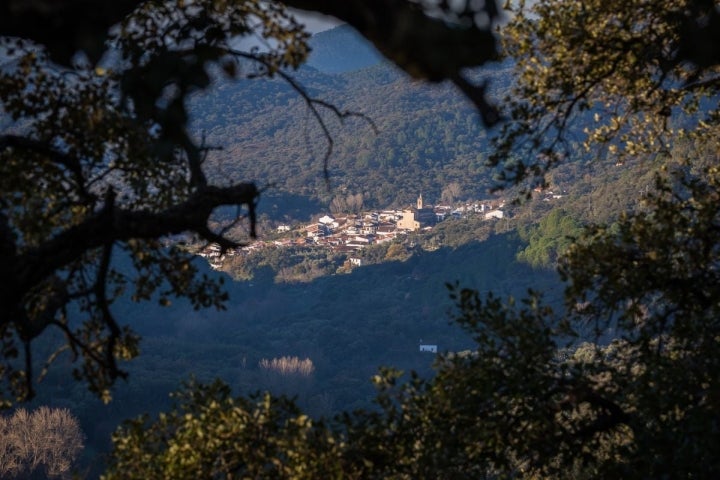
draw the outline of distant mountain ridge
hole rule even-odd
[[[399,207],[414,202],[421,191],[431,204],[440,200],[443,188],[452,183],[460,184],[463,198],[482,198],[492,184],[492,175],[485,167],[489,131],[481,125],[476,111],[463,95],[448,84],[425,84],[414,81],[393,65],[385,61],[344,73],[325,73],[309,64],[292,73],[309,95],[335,106],[341,111],[357,112],[372,120],[377,130],[373,129],[368,122],[356,116],[339,121],[328,108],[319,107],[334,143],[327,166],[331,189],[326,181],[323,159],[328,143],[305,102],[288,84],[279,79],[262,79],[227,81],[195,96],[190,105],[192,131],[205,132],[208,143],[224,148],[208,157],[207,166],[212,180],[252,180],[261,185],[274,185],[272,192],[306,198],[314,203],[328,207],[334,196],[362,193],[367,208]],[[511,68],[503,66],[492,70],[485,76],[493,86],[497,85],[497,98],[501,97],[510,77]],[[262,202],[261,211],[275,216],[266,206],[272,207],[276,202]],[[339,45],[332,48],[337,52],[345,47]],[[369,63],[358,61],[353,66]]]
[[[306,220],[310,215],[328,210],[335,196],[362,195],[365,208],[398,208],[413,203],[420,192],[431,203],[437,203],[450,185],[459,185],[462,198],[483,198],[494,184],[493,172],[486,167],[492,132],[483,127],[475,107],[452,84],[418,82],[383,57],[351,27],[344,25],[315,34],[310,40],[312,51],[306,64],[289,73],[308,96],[323,101],[315,104],[316,112],[311,113],[305,99],[281,78],[222,80],[211,88],[194,95],[189,105],[190,129],[223,149],[209,155],[207,161],[208,175],[211,181],[250,180],[260,185],[271,185],[259,207],[261,213],[279,221]],[[506,61],[484,66],[468,73],[468,80],[478,84],[488,81],[490,97],[498,103],[506,95],[514,79],[512,62]],[[351,112],[360,114],[339,119],[327,105],[335,106],[338,112]],[[329,144],[326,132],[333,138],[331,156],[324,162]],[[318,122],[315,113],[325,121],[325,132]]]
[[[335,74],[349,72],[376,65],[382,62],[383,58],[373,45],[356,32],[353,28],[347,25],[343,25],[321,32],[312,36],[309,42],[312,51],[306,64],[324,73]]]

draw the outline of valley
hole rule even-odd
[[[110,308],[142,336],[140,357],[126,366],[130,379],[113,390],[114,401],[105,406],[78,385],[69,388],[63,380],[72,374],[69,362],[49,373],[35,403],[73,408],[88,436],[85,465],[94,470],[109,447],[110,434],[123,419],[168,409],[173,401],[169,394],[191,379],[207,382],[220,377],[239,395],[265,390],[296,397],[300,406],[311,415],[330,417],[341,411],[372,408],[375,390],[369,380],[384,365],[432,377],[435,354],[421,350],[420,345],[435,345],[441,353],[471,350],[474,341],[452,321],[458,311],[448,296],[448,284],[468,287],[506,299],[523,297],[530,289],[544,292],[544,300],[554,308],[562,309],[563,285],[554,269],[557,255],[583,226],[613,222],[622,211],[640,208],[643,193],[654,183],[652,162],[592,163],[580,153],[548,174],[545,186],[526,190],[507,188],[501,195],[490,192],[498,184],[486,162],[491,133],[482,127],[473,108],[447,85],[419,85],[368,51],[358,55],[358,63],[332,67],[334,58],[347,58],[332,48],[348,33],[342,26],[320,36],[322,61],[311,61],[294,74],[309,94],[371,119],[351,118],[341,123],[331,112],[323,112],[333,143],[327,165],[322,162],[327,142],[319,125],[311,120],[302,99],[279,79],[226,81],[191,100],[192,131],[220,149],[210,151],[204,167],[218,183],[250,179],[265,188],[257,207],[259,239],[250,242],[243,226],[232,229],[238,213],[219,210],[210,225],[219,230],[228,227],[230,235],[248,246],[224,252],[217,246],[182,236],[182,249],[198,255],[194,263],[202,275],[222,280],[229,299],[225,310],[194,310],[187,300],[172,298],[164,308],[155,297],[141,308],[125,293]],[[499,63],[476,75],[489,79],[494,97],[500,99],[509,84],[510,66]],[[286,357],[312,363],[308,374],[281,374],[262,366]],[[49,338],[39,350],[49,351],[58,338]],[[178,237],[165,241],[169,248],[177,248]]]

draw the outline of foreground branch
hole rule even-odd
[[[192,231],[209,240],[218,240],[207,227],[207,221],[214,208],[225,205],[246,205],[249,210],[251,237],[255,238],[255,207],[259,192],[253,183],[242,183],[228,187],[208,186],[198,190],[185,201],[160,212],[126,210],[115,206],[113,202],[107,202],[102,209],[79,224],[71,227],[42,244],[4,260],[3,273],[14,280],[13,285],[0,294],[0,306],[7,312],[16,311],[25,295],[36,285],[53,273],[81,257],[85,252],[117,242],[132,239],[152,239]],[[223,245],[227,248],[240,246],[242,244],[223,238]]]

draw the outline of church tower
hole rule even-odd
[[[422,194],[420,194],[417,200],[417,208],[418,210],[422,210],[423,208],[423,203]]]

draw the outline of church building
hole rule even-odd
[[[417,231],[427,226],[431,226],[437,224],[437,219],[433,207],[426,207],[423,203],[422,193],[417,199],[416,208],[410,208],[402,210],[402,218],[397,223],[397,228],[412,231]]]

